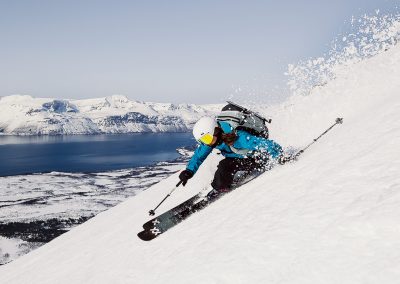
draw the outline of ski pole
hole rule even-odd
[[[155,214],[155,210],[170,196],[179,186],[182,182],[181,180],[171,191],[155,208],[149,211],[149,215],[152,216],[156,215]]]
[[[329,131],[335,126],[338,124],[342,124],[343,122],[343,118],[336,118],[335,124],[334,124],[331,126],[326,130],[319,136],[317,138],[313,139],[313,141],[304,148],[297,153],[294,157],[294,159],[295,159],[307,149]]]

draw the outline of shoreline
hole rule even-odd
[[[181,155],[174,160],[159,162],[149,166],[95,173],[75,173],[55,172],[1,177],[0,179],[7,180],[7,186],[3,181],[0,185],[0,236],[0,265],[8,263],[37,248],[104,211],[143,191],[181,169],[189,158],[193,147],[184,147],[176,150]]]

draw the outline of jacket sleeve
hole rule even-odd
[[[188,163],[186,168],[194,173],[196,173],[201,164],[202,164],[207,157],[212,151],[213,148],[204,144],[199,144],[194,153],[194,154]]]
[[[256,136],[250,134],[244,131],[240,131],[239,137],[238,141],[241,146],[250,150],[261,152],[267,152],[271,157],[275,159],[279,157],[282,153],[282,147],[277,143],[275,141]]]

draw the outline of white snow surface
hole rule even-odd
[[[203,116],[213,114],[219,110],[222,105],[205,105],[154,103],[133,101],[122,95],[117,95],[101,98],[77,100],[65,100],[50,98],[36,98],[26,95],[13,95],[0,98],[0,134],[15,135],[52,135],[114,133],[151,132],[181,132],[188,131],[196,120]]]
[[[268,109],[268,114],[273,114],[274,122],[271,126],[271,137],[282,144],[300,148],[307,144],[335,121],[335,117],[344,117],[344,124],[336,127],[304,153],[298,162],[278,167],[230,193],[151,242],[144,242],[136,237],[143,223],[149,219],[148,212],[172,189],[178,180],[177,173],[127,201],[100,214],[42,247],[0,268],[1,283],[306,283],[399,283],[400,275],[400,81],[400,46],[396,46],[373,57],[344,67],[324,86],[313,89],[309,96],[295,96],[284,104]],[[212,154],[185,188],[178,189],[157,211],[161,213],[197,192],[209,184],[220,156]]]
[[[48,237],[46,230],[52,229],[60,231],[68,230],[101,212],[122,202],[181,169],[185,159],[194,153],[190,150],[178,148],[182,158],[174,161],[162,162],[153,165],[99,173],[70,173],[54,172],[42,174],[35,174],[0,177],[0,224],[5,226],[0,228],[0,265],[8,263],[45,244]],[[10,239],[10,230],[14,230],[14,233]],[[21,226],[25,229],[21,235]],[[2,232],[3,227],[7,232]]]

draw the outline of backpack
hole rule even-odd
[[[241,106],[230,101],[227,101],[227,105],[223,107],[219,115],[217,115],[217,121],[222,121],[227,122],[233,127],[234,131],[239,130],[244,130],[250,133],[250,134],[268,139],[269,133],[266,123],[271,123],[271,119],[266,119],[258,114]]]

